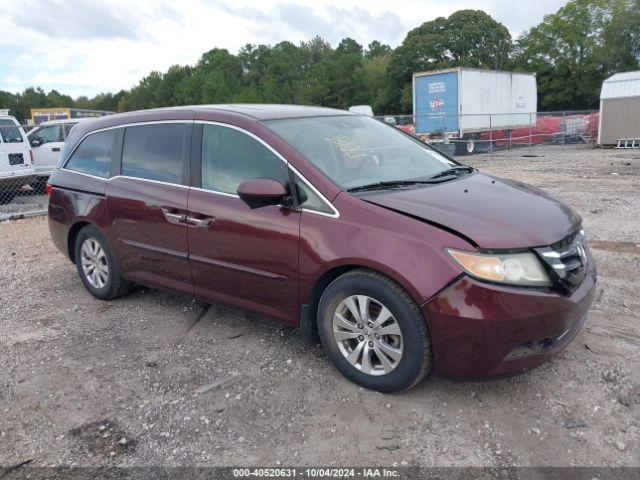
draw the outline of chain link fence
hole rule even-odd
[[[15,124],[12,119],[0,118],[0,221],[27,216],[46,214],[48,203],[48,199],[46,189],[47,181],[52,169],[39,165],[34,153],[28,133],[32,126]]]
[[[450,155],[457,156],[480,154],[488,154],[505,149],[526,148],[528,154],[534,155],[535,146],[544,145],[596,144],[598,134],[599,111],[582,111],[540,112],[506,114],[471,114],[449,115],[436,112],[424,116],[402,115],[384,115],[377,118],[425,141],[432,144],[437,148]]]

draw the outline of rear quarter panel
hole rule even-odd
[[[49,226],[53,242],[65,255],[69,255],[68,238],[70,230],[79,223],[87,223],[95,226],[102,231],[109,225],[105,197],[106,181],[101,179],[63,170],[56,170],[50,178],[50,182],[53,186],[49,202],[48,210]]]

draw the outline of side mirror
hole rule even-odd
[[[39,140],[33,139],[35,140],[31,140],[30,145],[31,143],[31,147],[35,148],[40,146],[42,144],[40,140]]]
[[[267,178],[260,178],[248,180],[239,185],[237,192],[240,198],[252,209],[260,208],[270,205],[276,205],[284,202],[287,196],[287,192],[284,186],[279,182],[273,179]]]

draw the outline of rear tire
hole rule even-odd
[[[366,388],[383,392],[396,392],[409,389],[426,377],[432,369],[431,344],[427,326],[418,306],[401,286],[381,274],[369,270],[357,269],[340,276],[327,287],[321,298],[318,311],[318,329],[323,346],[333,365],[348,379]]]
[[[133,282],[123,279],[119,271],[118,266],[106,240],[99,230],[92,226],[84,226],[77,235],[74,250],[74,258],[79,276],[86,289],[97,299],[108,300],[116,298],[130,292],[134,286]]]

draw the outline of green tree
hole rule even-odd
[[[634,70],[640,68],[640,0],[615,0],[610,2],[603,2],[604,9],[602,21],[603,23],[601,37],[602,48],[600,57],[604,68],[605,74],[608,75],[622,71]]]
[[[303,53],[300,48],[290,42],[282,42],[272,47],[261,45],[256,47],[248,44],[239,51],[238,57],[242,63],[243,74],[242,89],[233,100],[245,102],[293,103],[299,96],[302,77],[304,73],[302,67],[304,62]]]
[[[312,67],[309,73],[309,85],[307,90],[304,94],[303,99],[307,103],[338,108],[347,108],[352,105],[370,102],[369,92],[364,88],[363,59],[363,50],[361,45],[351,38],[346,38],[341,41],[335,50],[328,55],[326,59]]]
[[[10,92],[4,91],[0,91],[0,109],[8,109],[11,114],[15,115],[19,112],[17,112],[19,101],[19,94],[14,94]],[[25,118],[17,118],[22,122]]]
[[[372,57],[368,55],[364,60],[362,65],[363,81],[363,89],[367,94],[369,100],[364,102],[371,105],[375,115],[391,112],[390,105],[390,100],[388,84],[388,69],[391,58],[391,53],[377,55]]]
[[[157,85],[157,89],[155,92],[155,100],[158,105],[167,106],[185,105],[187,98],[182,97],[179,87],[184,78],[189,76],[191,72],[191,67],[175,65],[170,67],[166,73],[162,75],[162,81]]]
[[[31,108],[46,108],[49,106],[46,94],[42,88],[34,88],[30,87],[20,94],[19,95],[14,114],[21,121],[31,118]]]
[[[526,32],[517,40],[515,63],[517,68],[537,73],[538,85],[539,108],[543,110],[597,108],[602,81],[612,74],[621,71],[637,69],[640,52],[640,16],[638,0],[571,0],[555,14],[545,16],[542,23]]]
[[[381,56],[384,56],[388,54],[392,51],[390,46],[382,43],[376,40],[374,40],[368,45],[367,50],[365,54],[366,58],[373,58]]]

